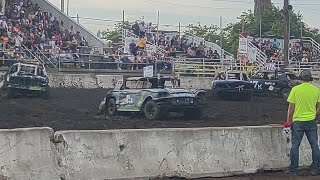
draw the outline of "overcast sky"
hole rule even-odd
[[[145,21],[156,23],[157,21],[157,11],[160,11],[160,19],[161,29],[167,29],[178,30],[178,28],[173,26],[181,22],[182,26],[185,26],[191,23],[201,22],[201,24],[214,24],[219,25],[219,17],[222,16],[224,26],[230,22],[235,22],[240,13],[249,9],[253,9],[254,5],[253,0],[182,0],[100,0],[70,0],[69,16],[74,16],[79,15],[79,17],[94,18],[109,20],[122,20],[122,10],[125,10],[125,19],[131,21],[144,17]],[[320,19],[318,15],[320,12],[320,0],[291,0],[291,4],[293,5],[296,12],[301,11],[306,22],[311,26],[316,27],[320,27]],[[95,32],[100,29],[112,28],[112,27],[115,22],[105,21],[97,21],[80,19],[80,22],[85,26]],[[283,0],[271,0],[277,6],[282,6]],[[49,0],[54,4],[60,8],[60,0]],[[171,25],[171,27],[167,27],[163,25]]]

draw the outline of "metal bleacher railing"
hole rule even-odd
[[[113,55],[88,54],[72,53],[53,54],[49,52],[44,51],[33,53],[37,55],[30,55],[31,51],[17,51],[13,49],[7,50],[0,50],[3,55],[0,58],[0,71],[4,66],[8,67],[15,62],[23,62],[42,63],[56,67],[58,72],[65,72],[96,73],[116,73],[143,74],[143,67],[149,66],[153,66],[155,74],[159,73],[185,76],[212,77],[217,73],[226,70],[243,71],[251,75],[257,71],[257,67],[254,65],[245,65],[236,60],[220,59],[192,58],[178,58],[163,60],[158,60],[154,57],[141,57],[144,59],[149,58],[150,61],[145,61],[145,63],[137,63],[131,60],[128,62],[119,61],[119,56]],[[299,74],[304,69],[310,69],[312,72],[316,80],[320,80],[320,62],[296,62],[290,62],[290,63],[286,70]],[[273,68],[269,69],[268,64],[258,70],[280,69],[283,65],[283,61],[271,63]],[[17,56],[10,56],[11,53],[19,54],[21,58],[17,58]],[[7,59],[3,54],[6,54]],[[39,54],[43,56],[41,58]],[[132,55],[130,58],[134,58]]]

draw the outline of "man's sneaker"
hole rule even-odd
[[[312,176],[319,176],[320,174],[320,170],[312,170],[311,173]]]
[[[296,172],[292,172],[288,170],[286,170],[285,173],[286,175],[293,176],[297,176],[299,174]]]

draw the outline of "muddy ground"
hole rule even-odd
[[[97,115],[98,111],[98,106],[106,93],[106,89],[52,89],[50,99],[46,100],[36,98],[0,99],[0,128],[44,127],[45,126],[51,127],[55,130],[94,130],[117,129],[157,128],[171,128],[200,127],[218,127],[260,125],[278,124],[285,122],[287,104],[281,98],[271,98],[257,97],[254,102],[215,101],[210,100],[210,93],[208,93],[208,102],[204,110],[204,117],[200,119],[188,120],[184,120],[178,117],[172,117],[165,120],[157,121],[149,121],[140,116],[135,114],[131,114],[123,116],[119,116],[109,120]]]
[[[107,90],[101,89],[94,89],[90,90],[80,89],[52,89],[50,99],[46,100],[36,98],[0,99],[0,129],[32,127],[42,127],[46,126],[51,127],[55,130],[94,130],[117,129],[158,128],[171,128],[175,127],[179,128],[190,127],[221,127],[259,125],[281,124],[285,121],[286,115],[287,103],[279,98],[273,98],[257,97],[254,102],[216,101],[212,101],[208,92],[208,103],[204,110],[204,115],[203,119],[185,120],[175,117],[159,121],[148,121],[141,116],[133,115],[119,116],[111,120],[107,120],[101,116],[97,115],[98,111],[98,106]],[[302,176],[291,178],[287,176],[282,172],[260,173],[253,175],[224,178],[202,178],[205,179],[247,180],[277,180],[294,179],[299,180],[312,179],[320,179],[320,177],[309,177],[307,172],[303,172]],[[172,180],[177,178],[168,178]]]

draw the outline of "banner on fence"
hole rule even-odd
[[[248,60],[251,64],[252,63],[256,61],[257,54],[257,51],[258,49],[254,47],[250,48],[248,48]]]
[[[146,66],[148,67],[144,67],[143,70],[144,77],[153,77],[153,72],[154,74],[153,70],[153,66]]]
[[[247,38],[239,38],[239,53],[245,54],[246,52],[247,54],[248,48],[248,42]]]

